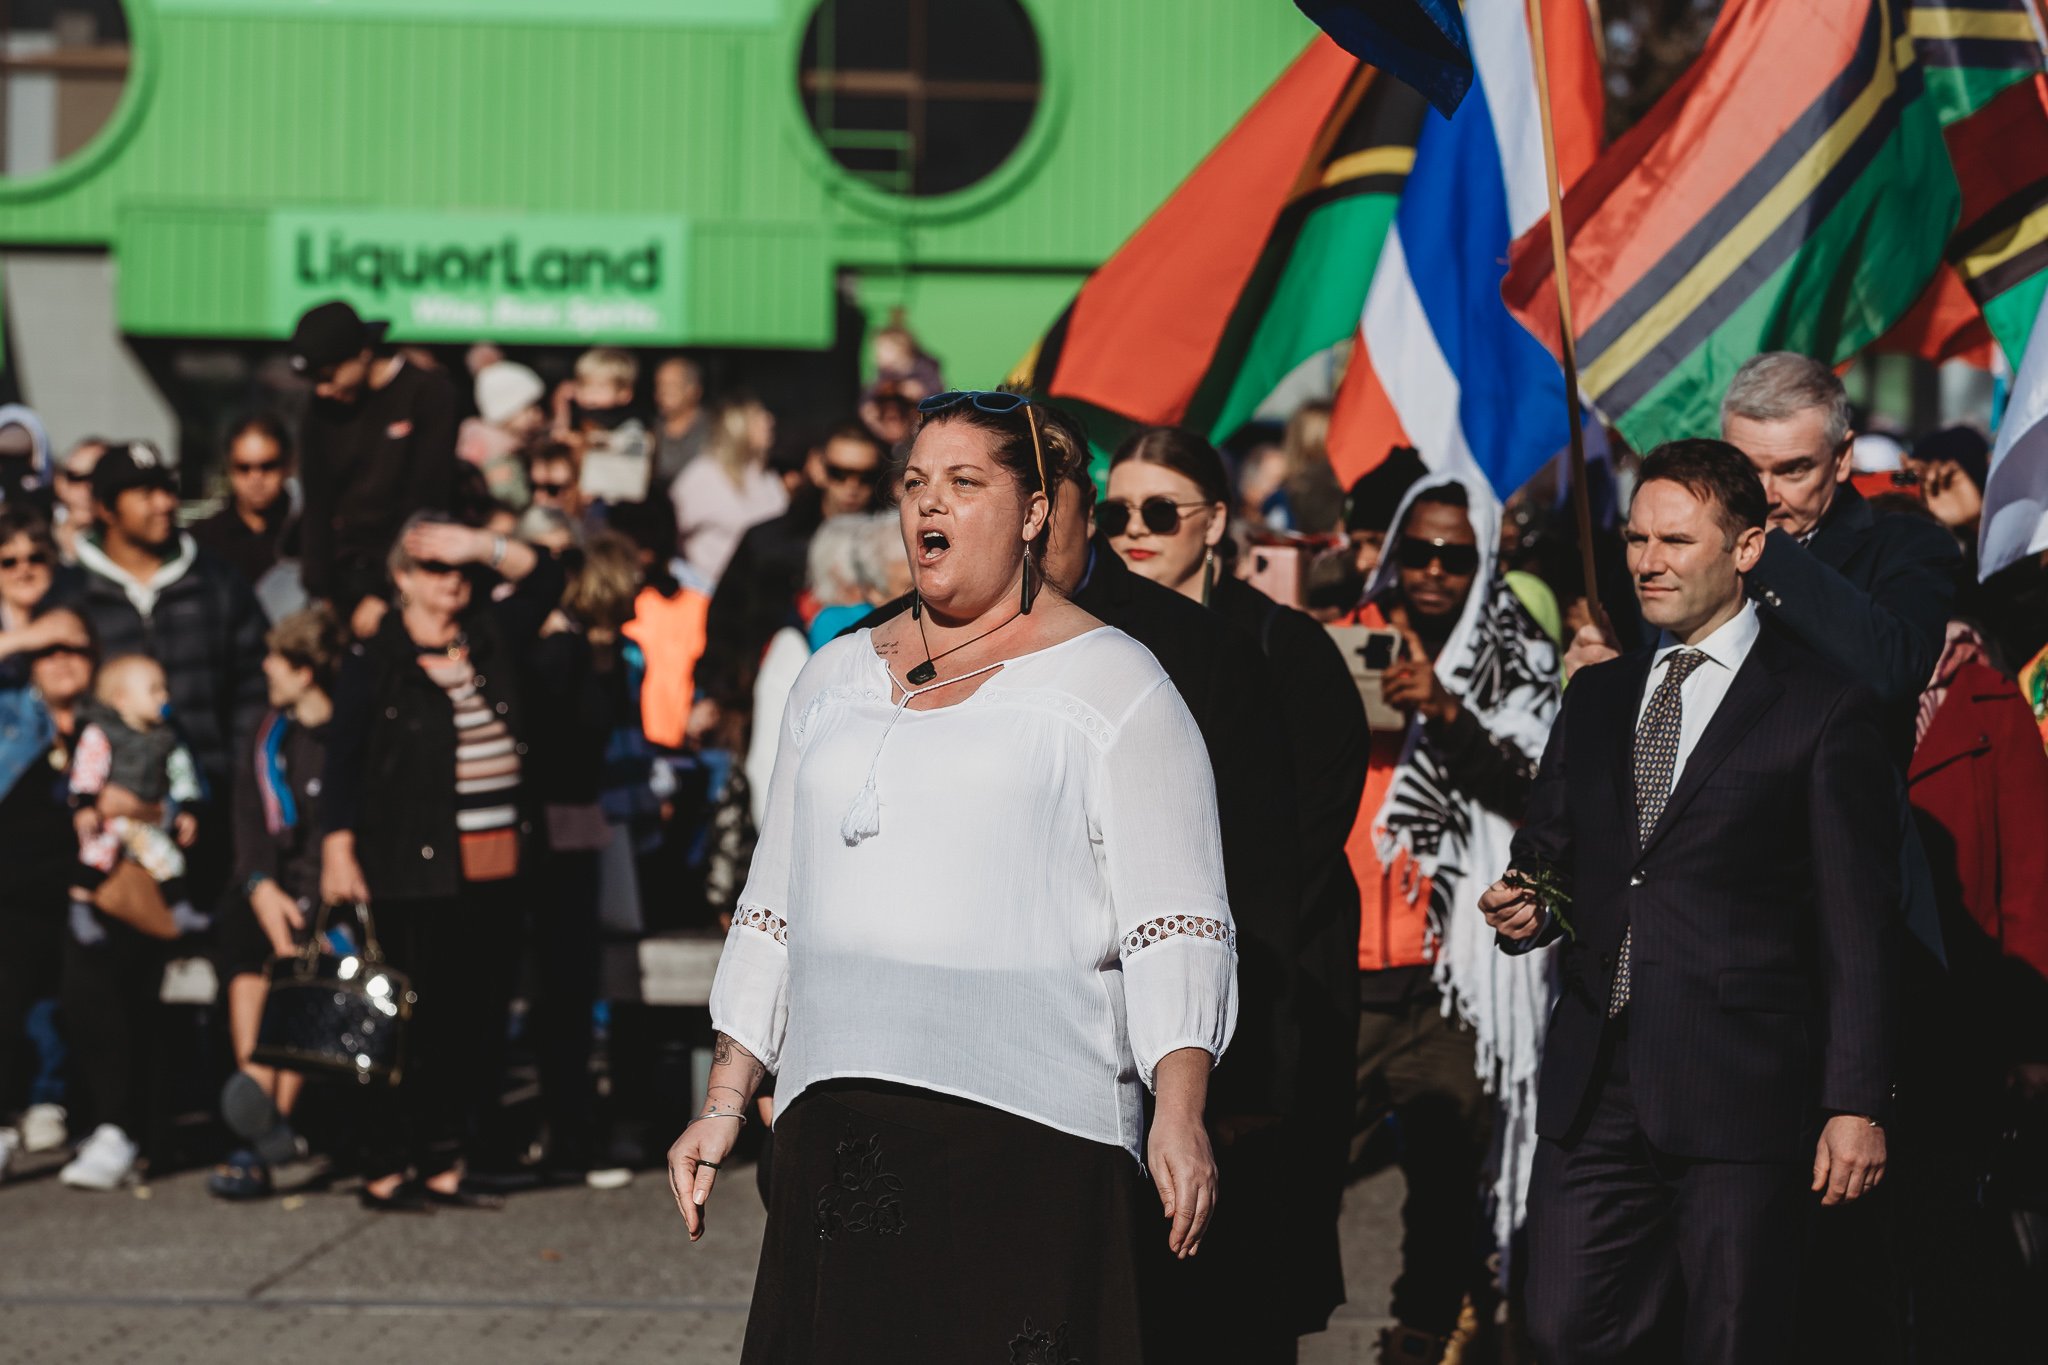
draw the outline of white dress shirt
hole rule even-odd
[[[1639,705],[1637,723],[1639,729],[1652,697],[1665,676],[1666,667],[1672,655],[1689,648],[1705,654],[1709,662],[1696,667],[1681,685],[1681,732],[1672,777],[1676,783],[1700,737],[1726,695],[1736,675],[1752,649],[1760,631],[1760,619],[1755,604],[1746,600],[1736,615],[1695,646],[1684,646],[1666,630],[1660,636]]]

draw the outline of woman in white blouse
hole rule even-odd
[[[1216,1171],[1201,1120],[1209,1072],[1234,1027],[1236,952],[1222,873],[1213,782],[1199,731],[1152,655],[1045,587],[1037,566],[1051,509],[1043,490],[1086,457],[1085,437],[1064,413],[1008,393],[933,396],[901,476],[899,515],[916,582],[914,612],[832,642],[811,658],[789,698],[756,856],[710,1001],[718,1041],[706,1104],[670,1150],[671,1184],[693,1240],[703,1234],[706,1202],[765,1074],[776,1074],[776,1156],[768,1228],[742,1362],[956,1361],[1004,1358],[1142,1362],[1136,1283],[1149,1173],[1174,1255],[1194,1255],[1216,1199]],[[1147,1133],[1144,1087],[1157,1097]]]

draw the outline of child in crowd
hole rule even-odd
[[[480,469],[492,498],[516,506],[524,506],[528,495],[520,450],[545,428],[547,419],[541,405],[546,392],[542,379],[529,367],[501,359],[482,368],[475,377],[474,394],[479,416],[464,421],[457,435],[457,456]]]
[[[595,498],[612,502],[644,500],[652,472],[654,414],[633,402],[638,366],[631,354],[619,348],[601,347],[586,351],[576,362],[562,438],[577,455],[579,484]]]
[[[179,932],[203,931],[210,921],[195,911],[186,895],[184,850],[196,840],[199,822],[190,807],[203,797],[196,762],[169,722],[167,682],[161,665],[145,655],[128,655],[111,660],[101,669],[69,774],[80,860],[70,915],[82,942],[98,936],[91,909],[91,893],[125,855],[157,881]],[[99,810],[98,799],[109,785],[118,785],[146,804],[166,803],[169,828],[130,817],[106,817]]]

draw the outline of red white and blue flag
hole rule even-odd
[[[1360,339],[1337,400],[1329,445],[1340,476],[1347,481],[1377,464],[1394,444],[1414,445],[1431,468],[1474,472],[1505,498],[1567,444],[1568,422],[1561,369],[1556,359],[1508,312],[1499,293],[1512,242],[1548,212],[1534,52],[1524,0],[1468,0],[1464,10],[1477,77],[1453,116],[1427,115],[1399,208],[1363,308]],[[1567,187],[1599,151],[1603,110],[1599,64],[1586,0],[1542,0],[1560,178]]]

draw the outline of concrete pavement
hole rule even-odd
[[[204,1193],[204,1172],[183,1173],[126,1191],[97,1195],[67,1190],[56,1182],[57,1158],[37,1157],[0,1189],[0,1362],[10,1365],[238,1365],[242,1363],[524,1365],[528,1362],[604,1362],[615,1365],[727,1365],[738,1357],[763,1222],[750,1167],[731,1170],[706,1241],[691,1247],[659,1173],[644,1173],[625,1190],[547,1189],[513,1196],[501,1212],[374,1215],[359,1210],[350,1184],[329,1192],[281,1178],[279,1196],[250,1206],[224,1205]],[[1358,1185],[1347,1203],[1343,1230],[1353,1300],[1330,1332],[1307,1341],[1303,1365],[1367,1361],[1396,1254],[1400,1176],[1389,1171]]]

